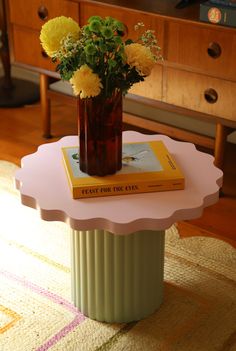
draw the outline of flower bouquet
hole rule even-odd
[[[151,72],[157,60],[161,59],[160,50],[154,32],[150,30],[144,30],[144,24],[138,23],[135,27],[138,36],[136,41],[130,39],[124,40],[125,27],[123,23],[111,17],[102,18],[98,16],[90,17],[87,24],[80,28],[73,19],[62,16],[48,21],[41,27],[40,40],[43,48],[57,65],[56,69],[60,74],[61,78],[70,82],[74,93],[78,98],[78,106],[80,133],[79,161],[81,170],[89,174],[104,175],[116,172],[122,165],[122,144],[121,140],[122,130],[122,95],[126,94],[133,84],[143,81]]]

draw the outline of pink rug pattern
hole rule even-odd
[[[165,263],[165,285],[164,300],[159,310],[144,320],[127,324],[110,324],[98,322],[83,316],[71,302],[70,261],[70,238],[67,225],[63,223],[42,221],[36,211],[21,205],[18,193],[14,188],[13,177],[16,166],[5,161],[0,161],[0,212],[1,216],[0,237],[0,351],[145,351],[236,351],[236,250],[226,243],[210,238],[190,238],[180,240],[175,226],[166,232]]]

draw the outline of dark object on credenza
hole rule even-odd
[[[197,1],[195,0],[180,0],[175,7],[177,8],[175,9],[181,9],[186,7],[190,5],[191,4],[195,3]]]
[[[28,104],[34,103],[40,100],[40,96],[39,89],[38,85],[28,81],[14,78],[11,77],[11,68],[10,57],[7,32],[6,15],[5,4],[4,0],[0,0],[0,56],[2,63],[4,72],[3,77],[0,77],[0,107],[19,107]]]
[[[217,7],[217,5],[224,6],[232,7],[236,7],[236,0],[210,0],[210,3],[215,4]]]
[[[214,4],[210,1],[208,1],[200,5],[200,21],[221,25],[232,27],[236,27],[236,7],[230,6],[222,6]]]

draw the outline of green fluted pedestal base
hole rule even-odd
[[[119,323],[128,322],[139,320],[153,313],[161,304],[163,297],[164,241],[164,231],[141,231],[126,235],[115,235],[107,231],[100,230],[84,231],[80,231],[72,230],[72,298],[74,303],[79,309],[84,314],[90,318],[111,323],[115,322]]]

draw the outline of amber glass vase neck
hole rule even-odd
[[[96,97],[83,99],[78,100],[79,139],[79,159],[80,169],[87,174],[92,175],[103,176],[117,172],[122,166],[122,94],[119,92],[115,92],[110,96],[100,95]]]

